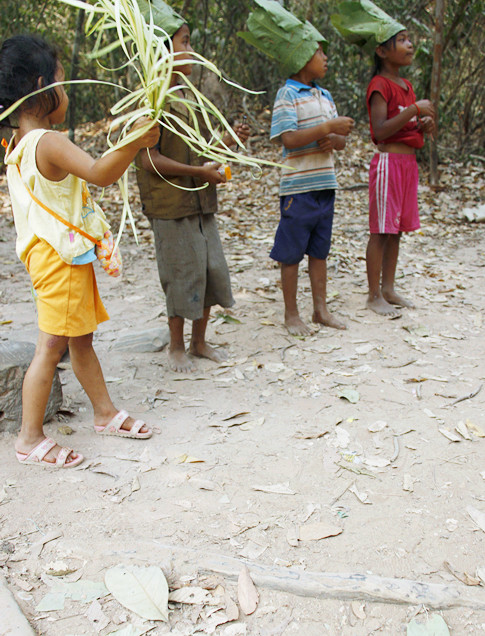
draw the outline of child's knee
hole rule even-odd
[[[59,362],[65,352],[67,347],[68,339],[63,336],[49,335],[45,334],[40,340],[37,345],[36,351],[36,355],[46,358],[57,363]]]
[[[76,351],[81,351],[93,348],[92,344],[93,342],[93,333],[91,333],[81,336],[73,337],[69,338],[69,349]]]

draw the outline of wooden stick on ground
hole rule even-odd
[[[454,607],[467,607],[477,610],[485,611],[485,591],[476,592],[451,585],[423,582],[412,580],[383,577],[358,573],[334,573],[310,572],[240,561],[235,558],[212,554],[204,554],[195,550],[156,543],[153,553],[155,560],[159,550],[166,557],[169,550],[173,559],[182,557],[184,561],[200,571],[218,573],[232,580],[237,580],[242,566],[247,565],[254,583],[258,586],[306,597],[326,599],[357,600],[398,604],[421,605],[434,609],[446,609]]]

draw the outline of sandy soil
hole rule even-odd
[[[44,612],[35,608],[60,577],[48,576],[48,571],[71,569],[65,580],[102,581],[107,568],[116,565],[161,565],[172,588],[190,583],[210,587],[219,583],[236,600],[236,582],[225,576],[207,578],[207,561],[233,557],[245,562],[277,567],[279,571],[361,573],[455,586],[462,595],[480,599],[482,609],[463,607],[440,610],[452,634],[485,634],[485,590],[456,580],[444,564],[473,578],[478,567],[485,567],[485,533],[469,515],[473,508],[485,516],[485,450],[484,383],[485,227],[465,225],[457,218],[462,206],[485,200],[483,186],[464,177],[461,192],[449,181],[448,191],[434,195],[424,184],[420,191],[423,230],[402,240],[398,288],[416,300],[416,310],[403,310],[401,319],[382,318],[365,309],[366,190],[342,191],[338,198],[333,249],[329,261],[329,307],[349,325],[345,332],[322,328],[306,339],[290,337],[283,327],[279,271],[267,257],[278,218],[276,201],[277,175],[271,172],[255,183],[245,172],[234,168],[235,179],[221,191],[220,229],[231,270],[236,304],[231,313],[239,322],[230,322],[221,308],[215,308],[208,332],[210,343],[227,348],[231,360],[222,366],[200,359],[193,375],[179,375],[168,369],[167,353],[120,353],[115,347],[118,336],[167,324],[148,223],[139,216],[140,247],[128,232],[123,239],[124,277],[113,281],[99,269],[98,282],[112,321],[100,326],[95,343],[115,404],[155,426],[156,434],[148,442],[96,437],[93,431],[90,405],[69,368],[60,370],[67,411],[45,426],[47,434],[82,452],[87,459],[78,469],[56,472],[21,466],[14,460],[12,435],[0,435],[0,565],[20,606],[40,635],[104,634],[144,622],[107,595],[99,605],[66,599],[64,609]],[[154,634],[348,635],[399,634],[423,606],[351,600],[307,598],[259,585],[259,608],[251,615],[215,628],[214,606],[171,604],[170,623],[143,623]],[[27,276],[14,253],[14,232],[2,179],[0,323],[0,338],[36,341],[36,325]],[[340,162],[341,182],[352,185],[363,181],[370,154],[365,147],[357,159],[351,152]],[[297,529],[319,522],[335,525],[342,533],[322,540],[296,541]],[[311,317],[311,298],[306,266],[302,268],[299,293],[302,317]],[[454,431],[463,421],[470,440]],[[67,438],[58,429],[67,424],[75,431]],[[450,441],[442,431],[454,433],[459,441]],[[52,532],[59,537],[39,547]],[[96,607],[107,619],[94,619]]]

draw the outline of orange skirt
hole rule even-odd
[[[71,337],[86,335],[96,330],[98,324],[110,319],[99,295],[92,263],[81,265],[70,265],[64,262],[53,248],[43,240],[39,240],[29,251],[26,257],[25,265],[31,278],[38,314],[39,329],[47,334]]]

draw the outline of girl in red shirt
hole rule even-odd
[[[407,31],[403,30],[375,48],[375,64],[374,75],[367,89],[367,103],[372,141],[377,145],[377,152],[371,162],[369,177],[369,220],[370,236],[367,247],[366,258],[369,293],[366,306],[380,315],[400,315],[395,306],[414,307],[413,303],[396,292],[394,285],[401,233],[415,230],[420,227],[417,200],[418,172],[415,150],[424,144],[424,133],[432,134],[435,128],[435,112],[433,104],[427,99],[417,101],[411,83],[400,76],[401,67],[409,66],[412,62],[414,50]]]

